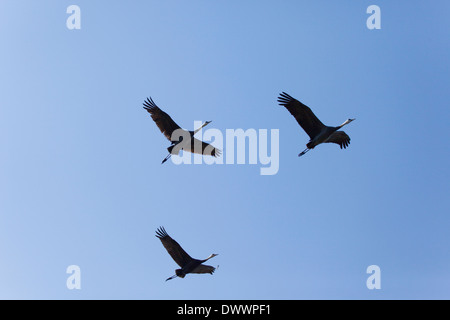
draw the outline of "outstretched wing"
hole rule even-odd
[[[202,141],[194,137],[194,138],[191,139],[191,149],[186,151],[191,151],[189,152],[199,154],[206,155],[215,157],[219,157],[221,154],[221,150],[220,150],[216,148],[212,145],[208,143]]]
[[[213,274],[216,268],[208,265],[206,265],[201,264],[192,271],[190,272],[193,273],[201,274],[208,273]]]
[[[331,143],[335,143],[339,145],[341,149],[344,148],[344,149],[348,147],[350,143],[350,137],[343,131],[336,131],[324,142]]]
[[[156,237],[158,237],[169,254],[178,265],[182,268],[188,263],[193,260],[183,249],[177,242],[168,235],[164,228],[165,227],[160,227],[156,232]]]
[[[160,130],[169,141],[171,141],[171,137],[173,132],[178,129],[181,129],[168,114],[163,111],[155,104],[151,98],[147,98],[147,99],[143,104],[146,111],[150,113],[152,118]]]
[[[285,107],[294,117],[298,123],[304,130],[309,136],[311,140],[318,135],[325,126],[315,115],[310,108],[291,96],[284,92],[282,92],[278,99],[279,104]]]

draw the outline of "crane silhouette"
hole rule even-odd
[[[163,245],[169,254],[173,259],[182,269],[175,269],[175,275],[171,276],[165,280],[167,281],[176,277],[184,278],[187,274],[192,273],[201,274],[206,273],[213,274],[216,268],[208,265],[204,265],[203,263],[212,258],[218,255],[216,254],[212,254],[207,258],[203,260],[195,259],[189,256],[177,242],[169,236],[163,227],[159,227],[156,232],[156,237],[160,239]]]
[[[221,151],[210,144],[199,140],[194,137],[195,134],[212,121],[207,121],[199,128],[193,131],[188,131],[183,129],[177,124],[174,121],[171,117],[157,106],[151,98],[147,98],[147,100],[143,103],[145,111],[146,109],[150,114],[152,118],[160,130],[164,135],[172,144],[167,149],[169,153],[167,157],[162,162],[162,164],[170,158],[172,154],[179,154],[180,150],[189,151],[189,152],[217,157],[221,155]]]
[[[285,107],[297,121],[298,123],[310,137],[310,141],[306,145],[307,148],[298,155],[300,157],[321,143],[335,143],[339,145],[341,149],[343,148],[347,148],[350,143],[350,137],[343,131],[338,131],[338,130],[356,119],[349,119],[339,126],[333,127],[324,125],[315,115],[310,108],[291,96],[284,92],[282,92],[278,99],[279,104]]]

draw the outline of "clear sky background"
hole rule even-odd
[[[168,1],[8,1],[0,1],[0,299],[450,299],[449,94],[450,1]],[[170,161],[161,166],[169,145],[141,104],[148,95],[182,127],[192,130],[195,121],[214,120],[207,128],[226,129],[280,129],[280,165],[278,175],[260,176],[260,165],[175,165]],[[325,124],[338,125],[348,118],[358,119],[344,129],[352,138],[350,148],[341,151],[337,145],[324,144],[298,159],[309,138],[288,111],[276,103],[282,90],[308,105]],[[193,257],[202,258],[219,253],[209,264],[220,266],[214,275],[190,275],[165,282],[177,267],[155,235],[160,225]],[[66,29],[67,6],[74,4],[81,8],[81,30]],[[381,270],[381,290],[368,290],[366,267],[377,264]],[[368,5],[381,7],[381,31],[366,28]],[[81,290],[67,290],[68,265],[81,267]]]

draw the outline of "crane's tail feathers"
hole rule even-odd
[[[311,150],[312,149],[306,148],[305,150],[301,152],[298,156],[300,157],[307,153],[310,149]]]
[[[167,157],[163,160],[161,164],[165,163],[171,156],[170,152]]]

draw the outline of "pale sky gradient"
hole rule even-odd
[[[450,1],[201,1],[19,1],[0,1],[0,147],[0,299],[450,299],[449,103]],[[169,145],[141,104],[149,95],[183,127],[193,130],[194,121],[214,120],[208,127],[218,129],[280,129],[280,167],[277,176],[260,176],[260,165],[160,165]],[[301,158],[297,157],[309,139],[290,114],[275,101],[282,90],[308,105],[325,124],[338,125],[348,118],[357,118],[344,129],[352,138],[349,148],[341,151],[337,145],[321,145]],[[160,225],[196,259],[219,253],[209,264],[221,266],[214,275],[193,275],[165,282],[177,267],[154,234]],[[81,290],[66,289],[66,269],[70,264],[81,267]],[[381,267],[381,290],[366,289],[366,269],[370,264]],[[381,31],[366,28],[367,6],[374,4],[381,8]],[[81,30],[66,29],[67,8],[74,3],[81,8]]]

